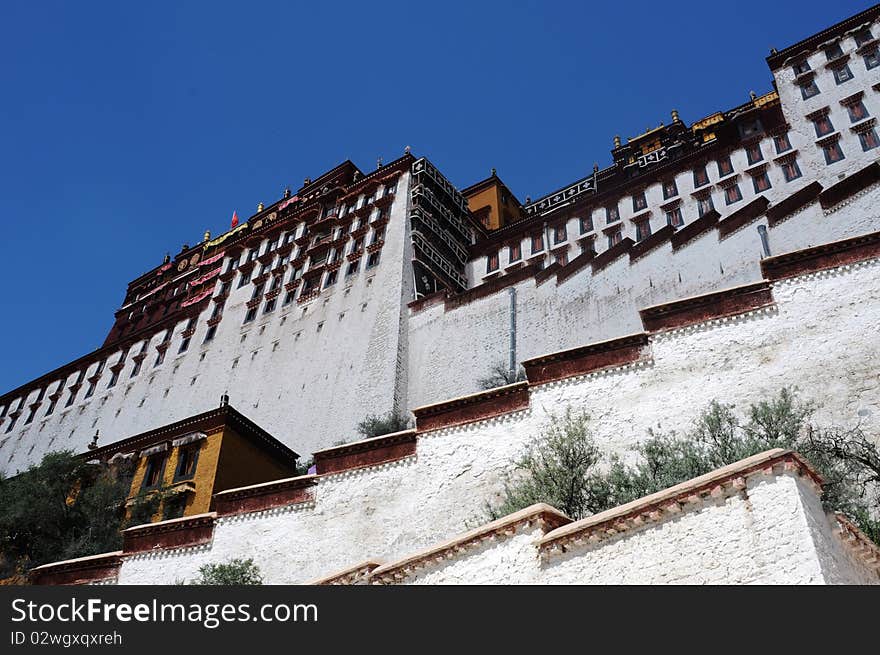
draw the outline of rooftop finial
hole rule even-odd
[[[750,98],[750,99],[754,101],[757,97],[756,93],[752,90],[749,92]]]
[[[257,206],[257,212],[259,212],[263,211],[264,207],[264,206],[263,202],[259,202]]]
[[[383,163],[383,159],[380,155],[378,158],[377,156],[377,163],[376,168],[378,169],[382,167]]]
[[[679,114],[679,113],[676,109],[672,109],[671,112],[672,121],[675,123],[680,121]]]
[[[617,148],[621,147],[621,139],[619,135],[615,135],[614,138],[614,147]]]
[[[409,154],[411,154],[411,148],[408,144],[404,149],[404,153],[408,155]]]
[[[774,47],[771,47],[770,50],[771,55],[773,55],[778,54],[778,50]]]
[[[496,177],[497,176],[497,172],[495,167],[491,168],[491,175],[492,177]]]
[[[88,445],[88,449],[90,450],[94,450],[98,448],[97,444],[99,436],[99,430],[96,430],[96,432],[92,439],[92,440]]]
[[[210,231],[206,230],[204,233],[203,240],[205,242],[209,241],[211,237],[211,235]]]
[[[599,166],[597,162],[594,162],[593,169],[593,173],[598,172],[599,168]]]
[[[291,187],[287,186],[284,191],[283,194],[283,198],[286,199],[290,198],[292,193],[290,188]]]
[[[228,395],[225,391],[221,396],[220,405],[221,407],[226,406],[229,404],[229,397]]]
[[[166,252],[166,253],[163,259],[163,264],[168,264],[170,261],[170,254]]]
[[[526,196],[525,201],[526,204],[530,204],[531,202],[532,201],[530,196]]]
[[[305,179],[304,177],[304,183],[303,181],[304,186],[311,184],[311,180],[312,181],[310,177],[306,177]]]

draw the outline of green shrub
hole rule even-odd
[[[389,412],[383,415],[369,415],[358,424],[357,429],[358,433],[365,438],[370,438],[401,431],[408,429],[410,424],[408,417],[402,415],[394,412]],[[337,445],[345,444],[344,441]]]
[[[259,569],[252,558],[240,559],[236,558],[220,564],[207,564],[200,567],[198,577],[191,583],[197,585],[262,585],[262,577]]]
[[[633,463],[626,463],[617,456],[602,457],[590,433],[588,416],[568,410],[563,418],[552,417],[550,426],[517,462],[516,469],[507,477],[500,502],[487,507],[487,518],[493,520],[538,502],[547,502],[576,520],[621,505],[772,448],[784,448],[798,451],[824,478],[823,502],[827,510],[840,512],[848,516],[875,542],[880,543],[880,456],[875,440],[859,429],[823,428],[810,424],[815,406],[799,400],[795,392],[785,388],[775,397],[750,405],[743,420],[736,414],[734,406],[713,401],[701,414],[684,437],[650,431],[647,439],[635,448],[637,457]]]

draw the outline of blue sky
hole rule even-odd
[[[864,2],[744,1],[733,3],[442,2],[358,3],[230,2],[62,2],[5,0],[0,7],[0,148],[0,196],[4,217],[0,276],[6,287],[0,325],[0,394],[101,345],[129,281],[204,233],[224,230],[234,209],[243,217],[279,197],[286,184],[294,188],[347,158],[370,171],[379,155],[389,162],[410,145],[417,156],[426,155],[461,188],[485,177],[493,166],[520,198],[541,196],[609,162],[613,135],[632,136],[669,118],[674,107],[687,123],[746,101],[752,88],[759,94],[771,89],[771,76],[764,60],[771,46],[782,48],[869,6]]]

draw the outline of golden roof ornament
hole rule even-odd
[[[679,116],[679,112],[675,109],[671,109],[671,115],[673,123],[679,122],[680,120]]]
[[[206,230],[204,233],[203,237],[203,241],[206,242],[210,240],[211,235],[210,231]]]
[[[614,144],[614,148],[618,148],[621,147],[621,139],[619,135],[615,135],[613,140]]]
[[[264,207],[264,204],[261,202],[259,202],[257,208],[257,212],[259,212],[263,211]]]

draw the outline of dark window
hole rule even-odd
[[[161,365],[164,361],[165,352],[164,350],[157,352],[157,356],[156,359],[154,363],[154,367],[157,366]]]
[[[328,273],[324,284],[324,288],[328,288],[334,285],[337,281],[338,271],[334,270]]]
[[[868,113],[862,100],[858,100],[858,101],[848,104],[847,109],[851,122],[856,122],[868,117]]]
[[[857,47],[860,47],[867,42],[873,40],[873,35],[868,28],[857,31],[853,36],[856,43]]]
[[[715,208],[713,202],[712,197],[713,196],[709,195],[703,198],[698,199],[698,216],[701,217]]]
[[[795,76],[800,75],[811,70],[809,63],[805,60],[798,62],[793,65],[793,69]]]
[[[53,413],[56,406],[56,401],[55,399],[51,399],[45,415],[47,416],[52,414]]]
[[[760,144],[756,143],[750,145],[746,147],[747,160],[749,165],[751,165],[763,160],[763,154],[760,147]]]
[[[622,233],[621,229],[617,229],[610,232],[607,236],[608,244],[608,249],[616,245],[622,241]]]
[[[179,447],[178,451],[177,464],[175,472],[174,481],[192,478],[195,474],[199,451],[200,443],[194,443]]]
[[[647,203],[645,195],[643,191],[642,193],[635,194],[632,196],[633,210],[635,212],[641,211],[647,208]]]
[[[612,223],[620,219],[618,207],[619,206],[615,205],[613,206],[605,207],[606,217],[606,224]]]
[[[763,129],[760,120],[754,120],[750,121],[747,121],[739,125],[741,136],[745,138],[760,133]]]
[[[837,140],[835,140],[822,146],[826,164],[831,164],[843,160],[845,157],[843,152]]]
[[[835,80],[838,85],[843,83],[853,78],[853,75],[847,63],[840,66],[833,68],[833,73]]]
[[[487,274],[498,270],[499,266],[499,257],[497,252],[496,252],[489,255],[487,259],[487,267],[486,265]]]
[[[75,390],[71,390],[67,401],[65,406],[70,407],[74,403],[76,396],[76,392]]]
[[[878,145],[878,137],[875,129],[873,128],[861,131],[858,135],[863,151],[867,151],[876,148]]]
[[[118,370],[112,372],[107,388],[111,388],[115,386],[118,380],[119,375]]]
[[[247,310],[244,320],[244,323],[247,323],[253,320],[256,316],[257,309],[258,308],[254,307]]]
[[[636,223],[636,240],[641,241],[651,235],[651,230],[650,221],[646,220]]]
[[[828,134],[832,133],[834,129],[833,125],[827,113],[819,117],[813,119],[816,135],[818,138]]]
[[[543,233],[539,233],[531,236],[531,253],[533,254],[544,251],[544,244]]]
[[[789,182],[801,177],[801,172],[795,158],[793,158],[781,164],[781,166],[786,182]]]
[[[828,61],[832,61],[844,55],[840,43],[835,44],[830,46],[825,49],[825,56]]]
[[[742,199],[742,195],[738,184],[732,184],[724,189],[726,204],[729,205],[735,203]]]
[[[668,199],[677,196],[678,194],[677,186],[675,180],[669,180],[662,183],[662,188],[664,199]]]
[[[791,149],[791,145],[788,133],[783,134],[774,136],[774,146],[777,154],[784,152]]]
[[[181,342],[178,351],[178,353],[182,353],[186,351],[188,349],[190,342],[191,338],[189,337],[184,337]]]
[[[509,261],[512,262],[519,261],[521,258],[521,244],[522,243],[518,242],[510,245],[508,250],[509,254]]]
[[[565,266],[568,262],[568,256],[566,252],[562,252],[554,255],[554,262],[561,266]]]
[[[729,156],[727,156],[717,160],[718,171],[721,178],[732,173],[733,172],[733,168],[731,160]]]
[[[700,187],[706,185],[709,181],[707,172],[705,167],[694,168],[693,173],[694,183],[695,187]]]
[[[152,455],[148,457],[142,487],[147,488],[156,487],[160,483],[165,464],[166,458],[164,453]]]
[[[130,376],[132,378],[138,375],[139,372],[141,367],[141,360],[135,360]]]
[[[252,270],[248,270],[247,272],[241,274],[239,279],[238,288],[242,287],[246,284],[250,282]]]
[[[370,254],[367,259],[366,266],[366,270],[374,267],[379,264],[380,258],[380,252],[377,251]]]
[[[346,272],[346,277],[352,276],[357,273],[359,265],[359,260],[349,263]]]
[[[767,190],[771,188],[771,184],[766,170],[760,174],[753,177],[753,181],[754,189],[755,193],[760,193]]]
[[[564,243],[567,239],[567,229],[565,223],[554,227],[553,231],[554,237],[554,245],[559,245],[557,244]]]
[[[251,300],[255,299],[262,295],[264,289],[265,283],[261,283],[257,285],[253,288]]]
[[[880,65],[880,53],[877,48],[875,48],[864,56],[864,60],[867,71]]]
[[[819,94],[820,90],[813,79],[810,79],[809,81],[801,85],[802,98],[806,100]]]
[[[580,233],[583,234],[593,231],[594,227],[593,226],[592,216],[589,217],[581,218],[579,220]]]
[[[666,214],[667,224],[675,228],[680,227],[684,224],[682,213],[680,207],[676,207],[672,209],[667,211]]]

